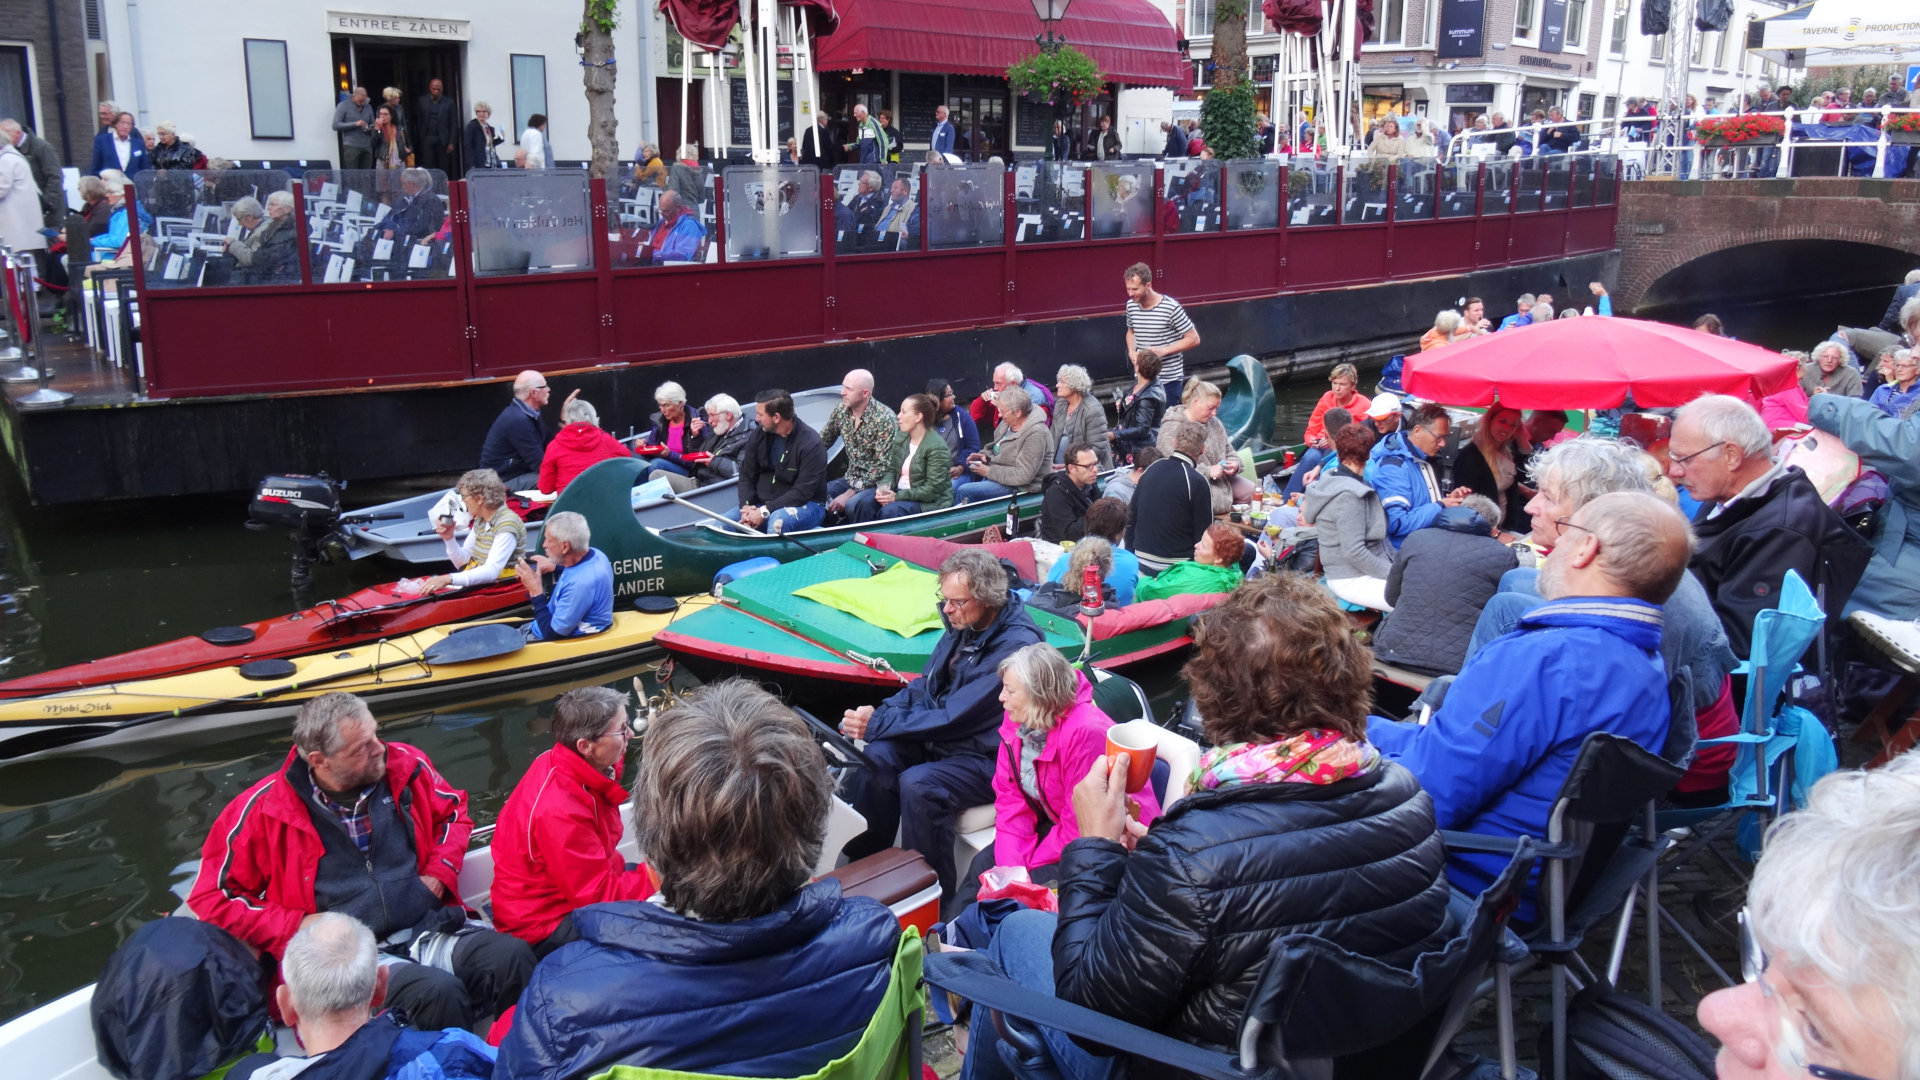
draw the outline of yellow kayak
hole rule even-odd
[[[602,633],[553,641],[517,642],[522,620],[481,620],[431,628],[391,639],[280,660],[224,667],[169,677],[105,685],[23,699],[0,701],[0,761],[101,739],[160,738],[294,713],[303,701],[334,690],[358,694],[376,707],[508,683],[550,682],[582,669],[625,660],[651,645],[655,634],[686,612],[712,603],[711,596],[684,597],[678,610],[664,615],[617,610],[612,627]]]

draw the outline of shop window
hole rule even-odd
[[[286,41],[243,39],[252,138],[258,139],[292,139],[294,135]]]
[[[547,95],[545,58],[541,55],[512,54],[510,58],[514,116],[511,136],[515,138],[528,127],[528,118],[536,113],[547,114]]]
[[[1567,0],[1567,8],[1564,43],[1566,48],[1580,48],[1584,46],[1584,38],[1587,21],[1587,0]]]

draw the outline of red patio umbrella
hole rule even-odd
[[[1485,406],[1496,402],[1518,409],[1599,409],[1620,406],[1629,392],[1640,407],[1678,407],[1705,393],[1731,394],[1753,402],[1787,388],[1797,376],[1794,359],[1768,349],[1667,324],[1616,317],[1580,317],[1505,331],[1406,357],[1402,381],[1409,394],[1448,405]]]

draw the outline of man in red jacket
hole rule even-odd
[[[624,831],[620,809],[628,794],[618,781],[632,734],[623,695],[597,685],[570,691],[555,702],[552,726],[556,746],[536,758],[505,803],[492,843],[495,871],[491,897],[497,928],[530,944],[540,958],[579,936],[571,915],[576,908],[607,901],[648,899],[656,889],[646,866],[628,863],[617,848]]]
[[[233,799],[216,820],[203,847],[199,873],[187,904],[196,915],[278,959],[295,933],[319,912],[340,911],[367,924],[392,964],[387,1001],[422,1029],[475,1026],[518,1000],[536,960],[525,942],[468,923],[456,888],[472,826],[465,793],[447,783],[418,748],[379,740],[376,721],[363,701],[347,693],[328,693],[306,702],[295,719],[292,748],[283,766]]]

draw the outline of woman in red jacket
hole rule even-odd
[[[1334,366],[1329,376],[1331,389],[1320,397],[1313,410],[1303,440],[1310,446],[1329,447],[1323,417],[1329,409],[1337,407],[1346,409],[1356,417],[1364,414],[1368,400],[1357,392],[1358,376],[1356,367],[1348,362]]]
[[[626,447],[600,428],[597,412],[589,402],[573,397],[563,408],[563,426],[550,443],[542,459],[538,486],[542,493],[557,494],[575,477],[599,461],[632,455]]]

